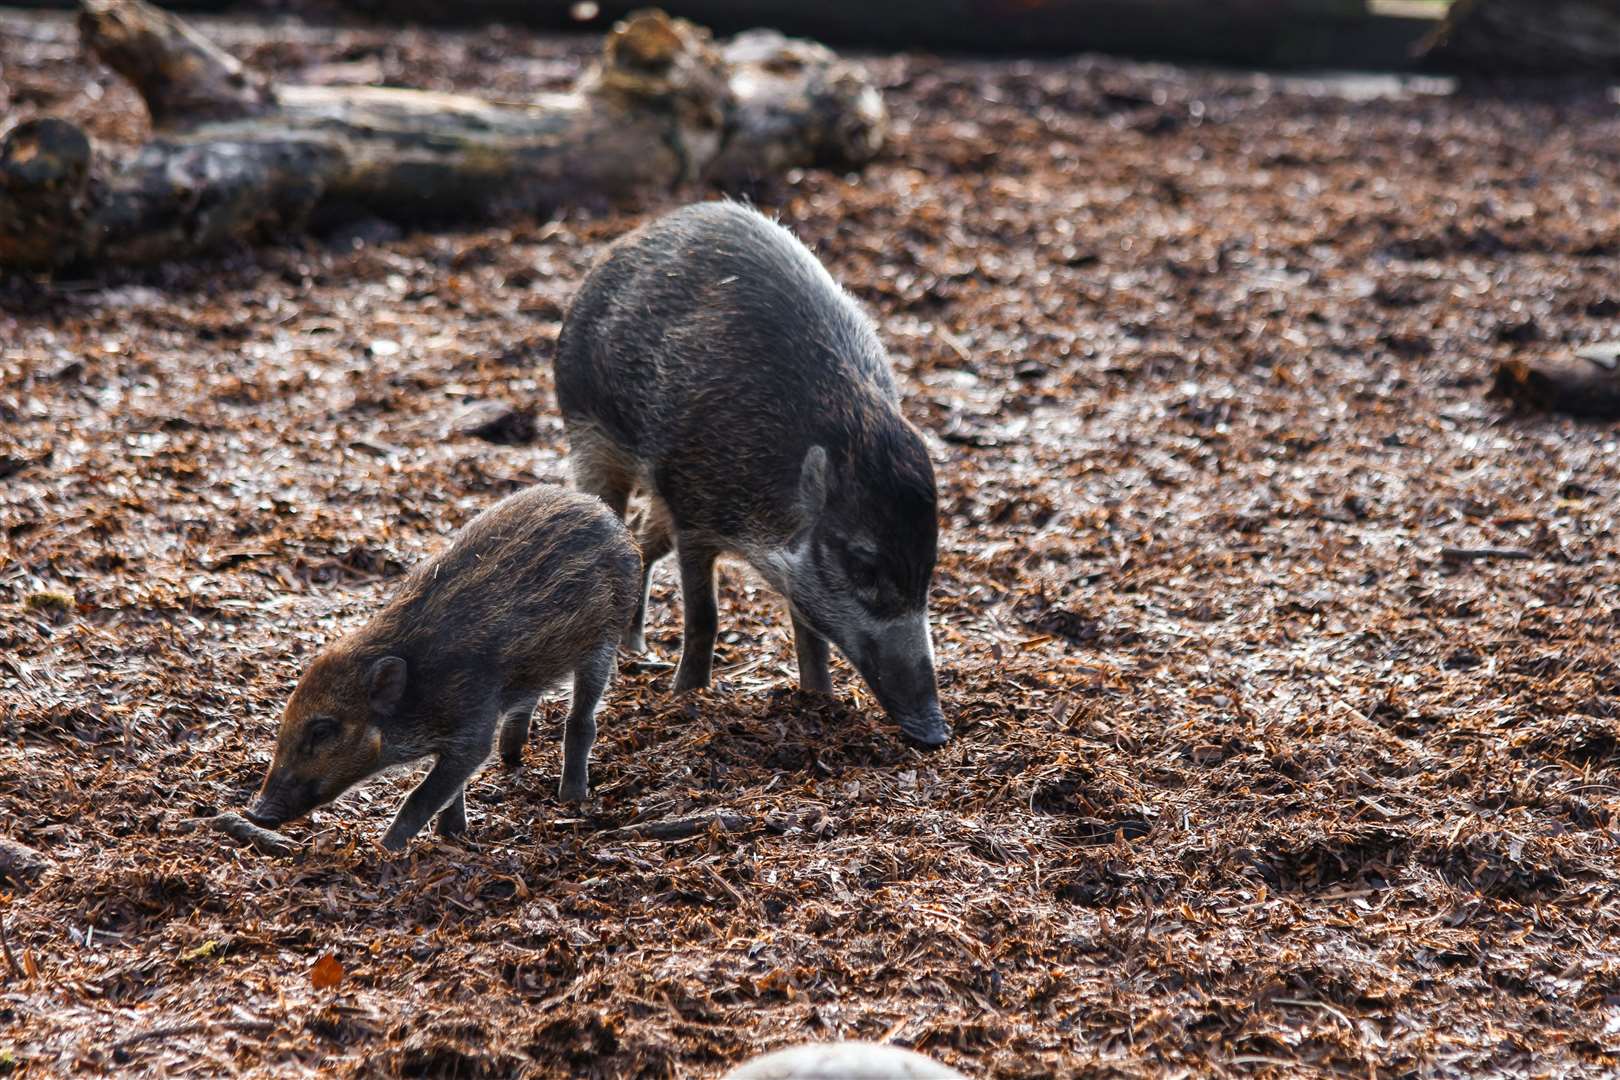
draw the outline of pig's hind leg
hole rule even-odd
[[[463,786],[451,801],[438,814],[435,820],[436,831],[442,836],[448,838],[458,836],[466,831],[465,787]]]
[[[564,726],[562,775],[559,786],[559,799],[564,802],[575,803],[586,800],[589,786],[589,759],[596,733],[595,712],[614,671],[618,641],[612,637],[596,646],[574,672],[570,709]]]
[[[709,687],[711,678],[714,648],[718,630],[718,616],[715,571],[718,552],[705,544],[691,541],[684,537],[677,542],[677,555],[680,567],[683,610],[683,632],[682,649],[673,688],[678,693]]]
[[[634,484],[634,470],[614,443],[590,424],[571,423],[568,430],[570,445],[570,465],[577,489],[600,498],[622,521],[625,516],[630,494]]]

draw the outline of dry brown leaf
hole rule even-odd
[[[341,983],[345,974],[344,968],[333,954],[328,953],[319,958],[310,969],[310,981],[315,990],[323,990],[335,987]]]

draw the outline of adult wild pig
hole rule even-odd
[[[677,692],[709,685],[717,626],[714,567],[720,554],[739,554],[787,599],[802,686],[830,693],[829,640],[853,663],[906,736],[926,747],[940,746],[950,736],[938,700],[926,605],[937,547],[936,480],[922,439],[902,416],[888,360],[871,321],[790,232],[737,203],[711,202],[685,207],[617,241],[589,274],[565,317],[556,355],[556,391],[568,433],[576,482],[622,515],[633,488],[645,491],[652,501],[637,530],[644,563],[641,600],[625,642],[642,650],[647,578],[653,564],[674,549],[678,556],[684,612],[683,646],[674,684]]]
[[[514,494],[473,519],[442,554],[412,570],[391,602],[365,626],[324,649],[305,672],[284,710],[273,760],[248,819],[266,828],[303,815],[384,769],[434,755],[435,766],[402,804],[382,843],[399,851],[437,813],[440,833],[452,836],[465,828],[464,785],[488,757],[498,726],[503,760],[518,764],[538,695],[572,673],[572,702],[565,726],[560,797],[568,802],[585,799],[597,704],[613,672],[616,650],[638,596],[640,560],[623,523],[595,498],[555,487],[539,486]]]

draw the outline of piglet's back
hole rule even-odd
[[[605,626],[623,627],[639,589],[640,558],[624,525],[595,497],[548,485],[539,485],[513,495],[482,513],[459,532],[449,549],[415,568],[387,607],[367,629],[371,635],[387,638],[403,653],[445,661],[463,659],[483,666],[493,663],[510,671],[530,666],[539,658],[571,658],[600,637]]]

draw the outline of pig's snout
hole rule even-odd
[[[924,749],[938,748],[949,740],[952,733],[939,705],[933,655],[925,613],[892,622],[877,634],[863,635],[858,655],[851,657],[887,714],[897,723],[906,738]]]
[[[937,702],[931,702],[925,710],[919,714],[898,716],[898,723],[904,736],[923,749],[935,749],[941,747],[950,739],[951,731]]]

